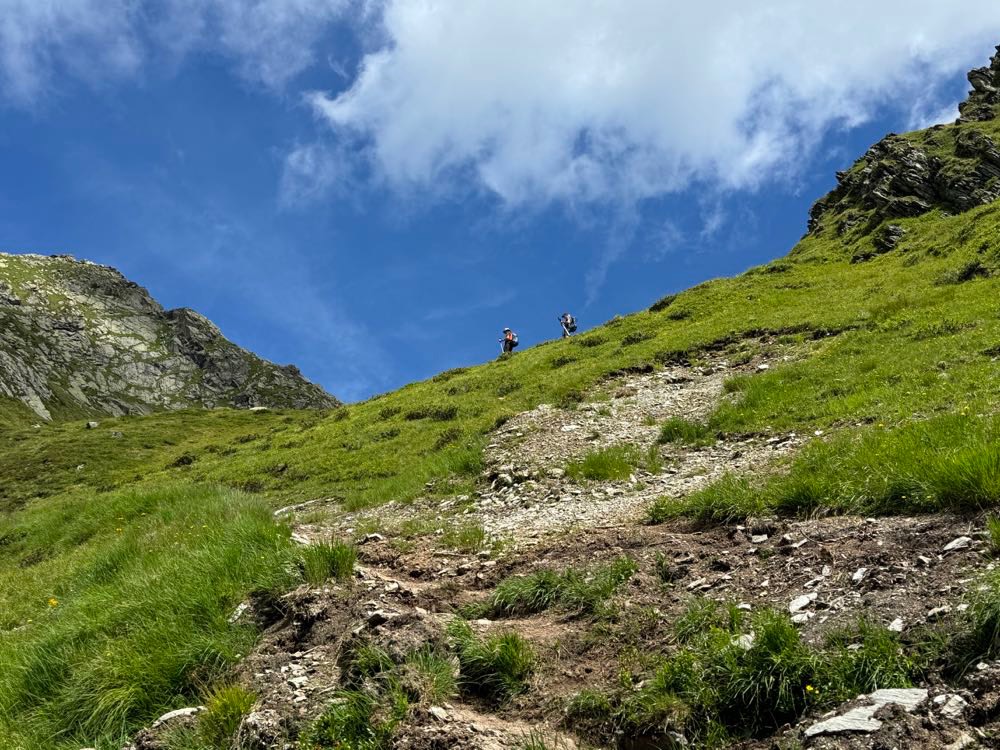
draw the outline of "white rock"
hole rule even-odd
[[[561,427],[561,432],[571,432],[579,430],[581,426],[574,424],[568,424]]]
[[[759,544],[767,541],[769,537],[767,534],[762,534],[760,535],[755,535],[751,536],[751,542],[755,544]]]
[[[431,715],[435,718],[441,721],[447,721],[448,717],[448,712],[443,708],[439,706],[431,706],[428,710]]]
[[[969,547],[972,541],[971,537],[965,536],[961,536],[949,542],[943,549],[943,552],[955,551]]]
[[[735,637],[731,641],[732,645],[737,646],[745,650],[749,650],[753,647],[755,640],[755,636],[752,632],[748,634],[745,634]]]
[[[165,724],[169,723],[178,719],[192,716],[205,710],[205,706],[195,706],[175,710],[162,715],[152,723],[151,728],[157,728]]]
[[[816,613],[810,612],[801,612],[791,616],[791,621],[795,624],[804,624],[814,617]]]
[[[921,703],[926,700],[928,694],[926,689],[887,689],[876,691],[866,698],[870,705],[855,708],[843,714],[815,723],[804,732],[807,738],[823,734],[836,734],[852,732],[860,732],[869,733],[878,730],[883,722],[873,718],[875,713],[882,707],[889,704],[900,705],[906,712],[912,712]]]
[[[927,620],[935,620],[951,612],[952,608],[947,605],[937,607],[930,610],[927,615]]]
[[[856,584],[861,582],[864,578],[868,571],[868,568],[862,567],[857,570],[852,576],[852,582]]]
[[[962,718],[968,705],[967,701],[961,696],[956,694],[938,696],[933,700],[940,708],[941,714],[948,718],[957,720]]]
[[[793,614],[798,612],[807,607],[818,598],[818,594],[815,592],[810,592],[794,599],[789,605],[789,612]]]
[[[901,633],[904,628],[904,621],[900,618],[895,618],[888,626],[888,630],[891,632]]]

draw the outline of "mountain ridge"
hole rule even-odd
[[[38,418],[135,414],[194,407],[236,407],[334,408],[340,402],[303,378],[296,366],[277,366],[228,341],[210,320],[190,308],[164,309],[146,290],[113,268],[66,255],[0,254],[0,395],[28,407]]]

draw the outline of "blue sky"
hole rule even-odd
[[[519,0],[368,0],[0,0],[0,250],[67,253],[116,266],[169,307],[190,306],[212,318],[231,339],[276,362],[292,362],[336,395],[349,401],[494,356],[501,327],[515,327],[525,345],[558,335],[557,315],[569,308],[585,327],[643,307],[665,294],[784,255],[803,232],[809,205],[833,185],[834,175],[885,133],[949,119],[966,92],[965,70],[985,63],[1000,39],[1000,13],[964,2],[849,3],[822,11],[788,0],[681,10],[653,0],[565,3]]]

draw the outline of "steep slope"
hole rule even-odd
[[[711,281],[569,340],[553,341],[481,366],[454,371],[330,413],[189,411],[104,420],[97,430],[72,422],[0,433],[0,744],[27,748],[180,750],[282,748],[322,750],[718,747],[749,748],[984,748],[1000,746],[1000,521],[990,520],[1000,507],[1000,315],[1000,209],[990,171],[997,125],[1000,57],[969,75],[975,89],[959,123],[896,137],[867,153],[814,210],[810,231],[788,256],[734,278]],[[135,735],[164,711],[206,705]],[[882,709],[859,695],[885,689],[913,691],[889,694]],[[827,711],[855,729],[828,731]]]
[[[209,320],[190,309],[165,310],[141,287],[129,281],[114,269],[65,256],[0,255],[0,396],[23,404],[44,420],[59,416],[143,414],[155,410],[200,406],[330,408],[339,403],[317,386],[306,381],[294,366],[278,367],[230,343]]]

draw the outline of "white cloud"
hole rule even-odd
[[[722,188],[752,188],[801,164],[827,128],[864,122],[876,104],[894,100],[903,107],[935,80],[984,61],[1000,21],[1000,7],[963,0],[847,0],[826,6],[794,0],[718,0],[712,3],[670,3],[659,0],[506,0],[388,0],[382,13],[386,43],[367,55],[350,89],[338,95],[313,94],[312,102],[319,115],[344,137],[363,138],[378,175],[400,190],[420,191],[456,180],[492,191],[508,206],[607,201],[619,206],[686,187],[695,179]],[[627,219],[618,232],[629,235]]]
[[[358,0],[0,0],[0,88],[10,104],[33,107],[64,85],[64,79],[77,79],[93,85],[124,80],[141,73],[145,64],[163,51],[179,62],[192,53],[216,54],[232,61],[239,74],[248,81],[278,90],[314,62],[315,47],[331,23],[342,17]]]
[[[0,0],[0,86],[8,99],[19,104],[31,104],[36,97],[46,94],[53,72],[64,73],[91,83],[130,76],[138,69],[142,57],[141,46],[133,31],[136,4],[128,0]]]

